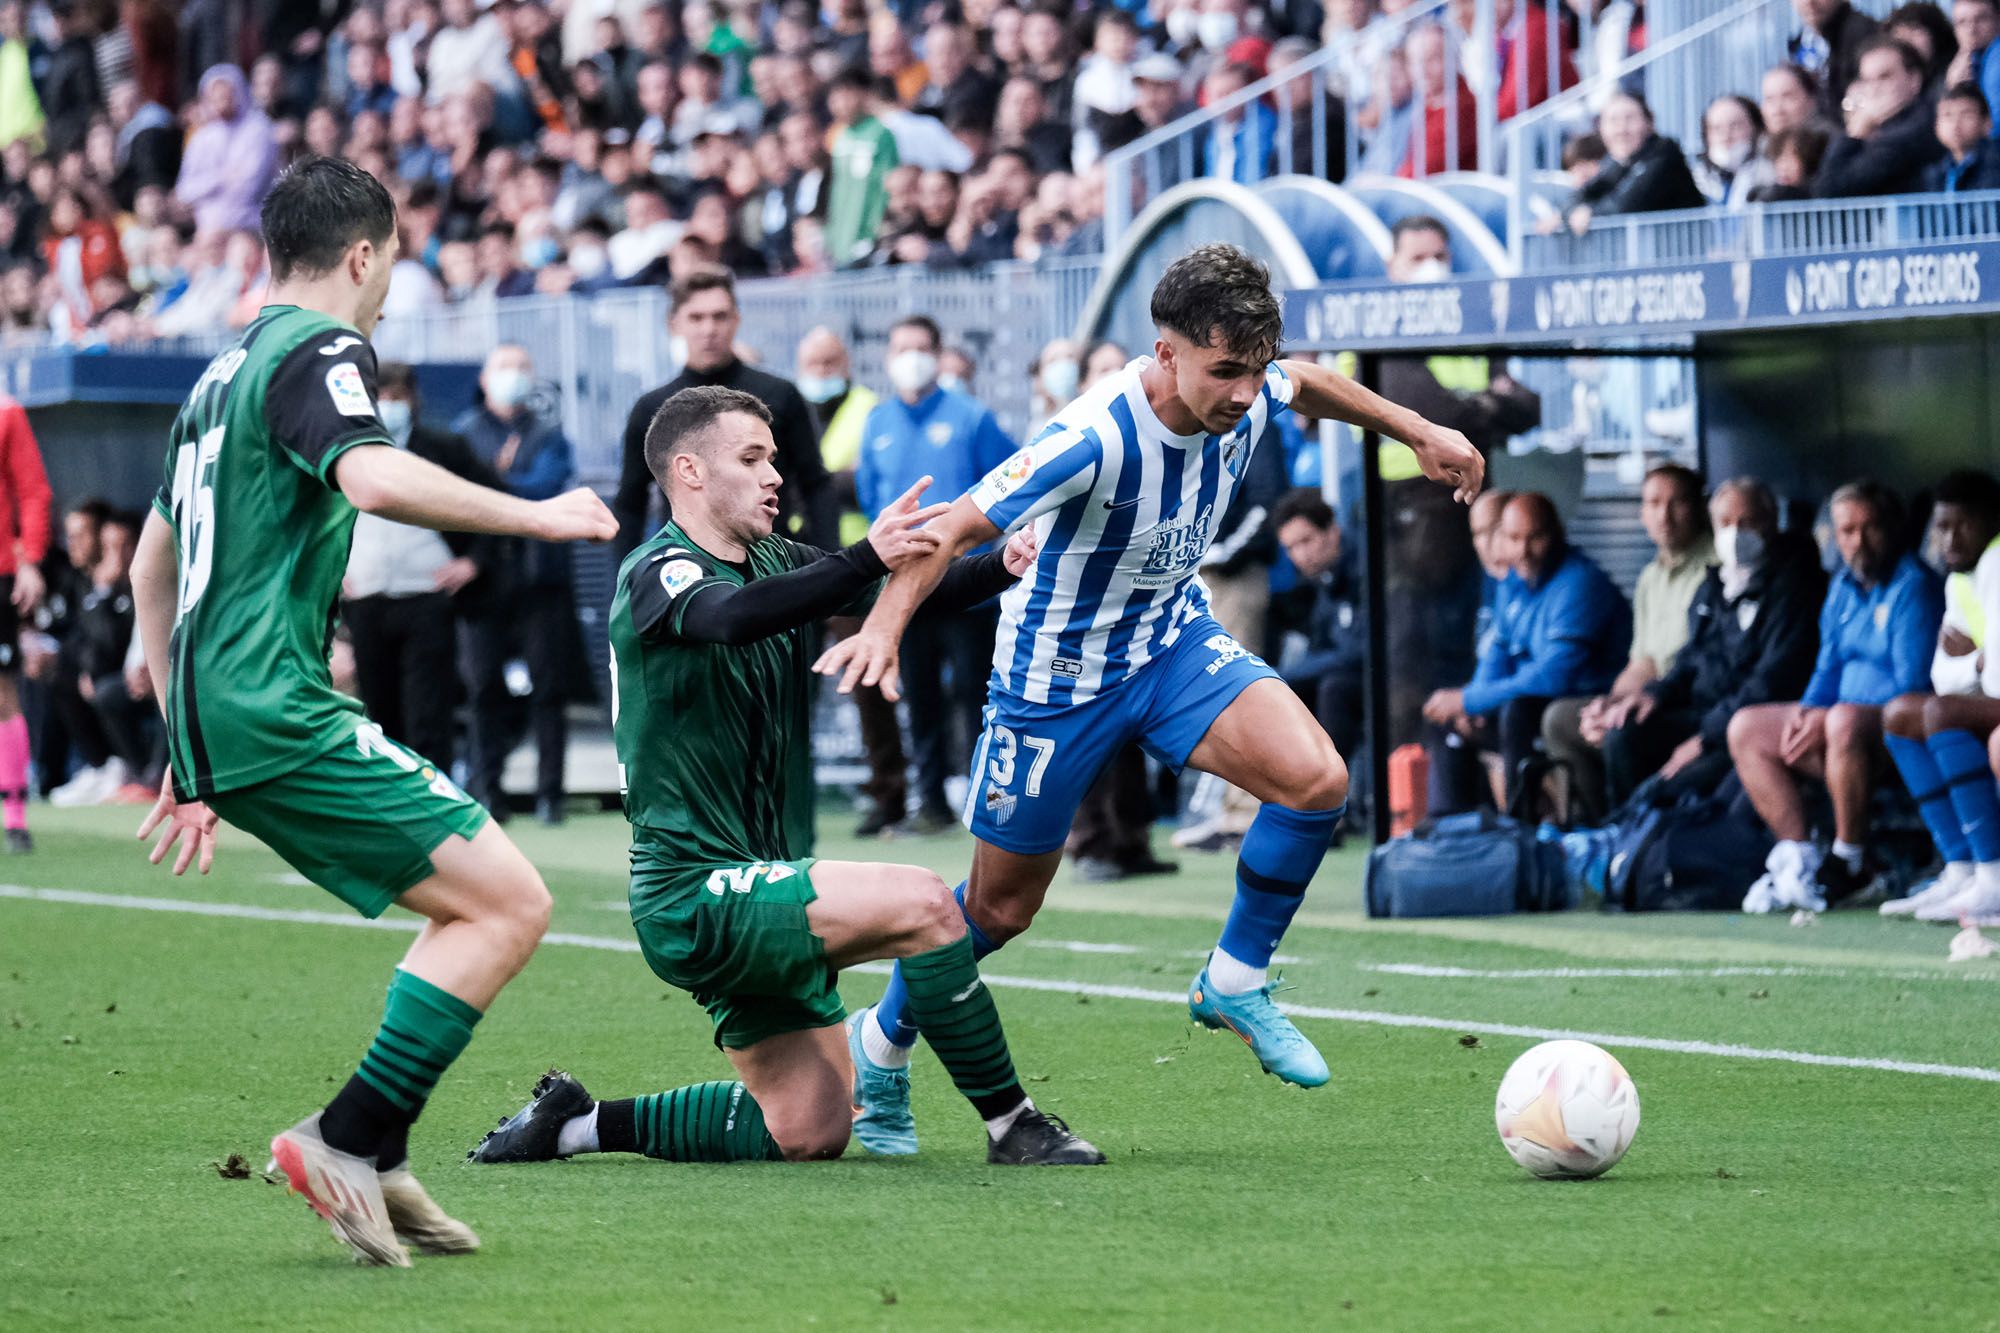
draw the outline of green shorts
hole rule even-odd
[[[213,796],[208,803],[221,818],[264,841],[297,871],[368,918],[378,917],[398,896],[434,873],[430,854],[454,833],[469,840],[487,823],[487,812],[432,764],[385,737],[377,723],[359,721],[353,739],[276,778]]]
[[[808,925],[806,908],[817,897],[809,875],[816,858],[728,865],[669,865],[645,847],[633,848],[632,896],[635,928],[645,960],[662,980],[691,993],[710,1015],[718,1048],[743,1049],[772,1036],[836,1025],[846,1017],[823,943]]]

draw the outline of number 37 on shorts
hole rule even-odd
[[[996,825],[1005,825],[1014,816],[1021,794],[1034,799],[1042,794],[1043,781],[1058,749],[1056,740],[1037,736],[996,722],[987,728],[981,748],[983,772],[975,768],[973,786],[976,799],[983,801],[986,816]]]

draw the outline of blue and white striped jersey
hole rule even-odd
[[[1034,703],[1082,703],[1141,669],[1177,637],[1181,622],[1208,611],[1208,591],[1197,574],[1259,438],[1273,415],[1290,403],[1294,386],[1274,361],[1267,370],[1264,387],[1243,418],[1226,435],[1176,435],[1162,424],[1148,402],[1140,377],[1152,359],[1140,357],[1059,412],[1030,445],[987,474],[970,493],[975,504],[1005,533],[1033,522],[1040,550],[1033,570],[1003,596],[990,690]]]

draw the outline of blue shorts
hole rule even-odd
[[[974,754],[963,821],[976,838],[1021,856],[1042,854],[1063,847],[1079,804],[1106,764],[1128,743],[1137,740],[1148,753],[1178,772],[1221,712],[1248,686],[1262,678],[1281,679],[1271,667],[1242,647],[1209,615],[1186,622],[1173,645],[1133,674],[1084,703],[1037,704],[994,691],[985,712],[985,728]]]

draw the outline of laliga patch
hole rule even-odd
[[[982,504],[989,505],[1012,493],[1028,480],[1035,470],[1035,462],[1032,451],[1025,449],[1018,452],[999,466],[982,481],[977,491],[977,498]]]
[[[1019,799],[996,785],[989,785],[984,796],[984,804],[988,814],[996,825],[1003,826],[1014,816]]]
[[[344,415],[355,416],[375,416],[375,408],[366,390],[359,368],[353,362],[340,362],[331,367],[326,375],[325,382],[331,399],[337,411]]]
[[[663,564],[660,570],[660,582],[669,597],[677,596],[702,578],[702,570],[695,562],[688,560],[674,560]]]

